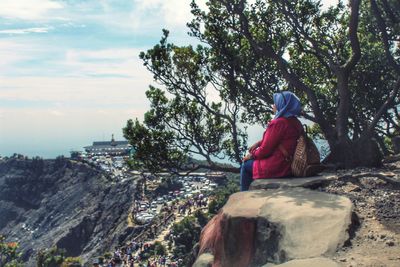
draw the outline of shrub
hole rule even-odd
[[[61,265],[61,267],[80,267],[82,266],[82,262],[80,258],[78,257],[67,257],[69,258],[65,258],[65,259]]]
[[[19,259],[21,255],[21,254],[17,252],[17,250],[19,246],[17,242],[5,242],[5,237],[1,235],[0,236],[0,266],[9,267],[21,267],[23,266]]]
[[[104,258],[109,260],[110,259],[112,258],[112,253],[111,252],[107,252],[104,254]]]
[[[37,255],[37,267],[57,267],[61,265],[64,261],[65,257],[65,251],[64,249],[60,249],[56,247],[53,247],[53,248],[42,250],[39,251]]]
[[[166,250],[165,246],[160,243],[162,242],[156,241],[154,244],[154,253],[157,255],[162,256],[166,255]]]
[[[213,199],[210,202],[208,208],[208,212],[211,214],[215,214],[224,206],[228,199],[230,195],[238,191],[239,191],[239,187],[236,181],[234,180],[230,180],[226,185],[225,187],[221,187],[217,189],[213,195]]]

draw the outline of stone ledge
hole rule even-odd
[[[303,259],[289,261],[285,263],[277,265],[271,264],[264,265],[263,267],[340,267],[341,265],[329,259],[320,257],[319,258]]]
[[[257,179],[252,182],[250,186],[249,190],[270,189],[288,188],[293,187],[300,187],[309,188],[315,186],[321,185],[326,182],[339,178],[335,175],[326,174],[322,175],[310,177],[297,177],[287,178]]]

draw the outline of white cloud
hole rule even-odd
[[[31,44],[12,41],[6,40],[0,40],[0,73],[6,73],[12,69],[13,64],[25,61],[33,58],[37,54],[40,49],[36,46]]]
[[[65,62],[61,62],[64,66],[68,67],[71,71],[69,75],[74,76],[120,76],[133,78],[138,77],[138,71],[141,76],[149,77],[143,73],[147,72],[142,65],[142,63],[138,56],[141,50],[139,49],[113,49],[91,50],[77,50],[71,49],[66,51]]]
[[[51,46],[45,43],[34,42],[16,41],[0,40],[0,74],[5,75],[19,76],[34,75],[40,77],[56,76],[73,77],[104,76],[129,77],[133,79],[147,79],[151,82],[151,76],[147,70],[143,67],[143,63],[139,58],[139,53],[146,49],[134,48],[113,48],[93,50],[76,49],[60,48],[56,46]],[[24,65],[25,62],[40,62],[40,64],[32,64]]]
[[[191,0],[171,0],[167,1],[163,0],[134,0],[134,8],[131,14],[132,24],[135,29],[146,28],[167,28],[172,29],[177,27],[181,28],[185,27],[187,22],[189,22],[193,17],[190,11],[190,6]],[[197,3],[202,9],[206,9],[205,0],[198,0]]]
[[[25,103],[44,103],[43,106],[57,110],[72,107],[85,107],[93,109],[104,107],[108,108],[121,106],[125,108],[129,106],[145,110],[148,108],[148,102],[145,95],[145,91],[148,86],[149,77],[143,76],[142,79],[122,78],[77,78],[55,77],[19,77],[15,78],[5,77],[0,77],[0,100]]]
[[[0,17],[10,18],[15,19],[15,18],[25,20],[36,20],[45,19],[49,12],[54,10],[63,8],[63,5],[59,2],[48,0],[2,0],[0,3]]]
[[[47,33],[50,29],[51,31],[52,27],[35,27],[31,28],[15,29],[0,30],[0,34],[19,34],[36,33]]]

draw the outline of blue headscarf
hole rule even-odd
[[[275,119],[276,119],[280,117],[285,117],[287,118],[293,116],[299,116],[301,111],[301,104],[299,99],[296,95],[291,92],[287,91],[285,91],[278,93],[274,93],[273,98],[274,103],[277,109],[277,111],[275,115]]]

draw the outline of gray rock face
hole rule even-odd
[[[81,256],[85,262],[91,257],[100,255],[106,251],[111,249],[131,234],[136,229],[128,229],[126,221],[135,190],[133,181],[127,181],[116,185],[100,172],[86,164],[70,161],[66,159],[37,161],[27,160],[12,159],[0,163],[0,233],[6,236],[9,241],[15,241],[19,242],[27,266],[35,266],[35,258],[38,250],[56,245],[67,250],[67,256]]]
[[[351,223],[351,218],[353,207],[351,202],[347,197],[333,195],[302,188],[295,187],[291,188],[272,190],[257,190],[233,194],[218,215],[203,229],[200,240],[199,256],[203,253],[210,253],[215,256],[213,266],[260,266],[269,262],[274,263],[281,263],[294,259],[314,258],[323,255],[330,255],[340,248],[349,237],[347,231]]]

